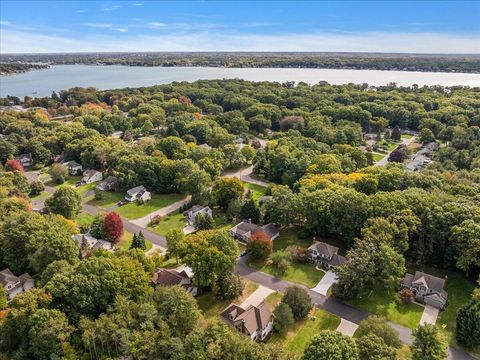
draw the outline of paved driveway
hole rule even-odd
[[[327,296],[328,289],[337,281],[337,277],[334,272],[330,270],[331,271],[327,271],[323,277],[317,285],[313,288],[311,290],[325,296]]]
[[[337,331],[347,336],[352,337],[357,329],[359,325],[349,321],[342,318],[340,323],[336,330]]]
[[[435,325],[437,318],[439,314],[439,309],[431,306],[429,305],[425,305],[424,310],[422,316],[420,320],[420,325],[429,324]]]
[[[271,289],[261,285],[241,304],[240,305],[241,307],[245,309],[250,305],[257,306],[263,301],[264,301],[266,297],[275,291]]]

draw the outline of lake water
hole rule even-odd
[[[5,76],[0,76],[0,96],[4,97],[8,95],[21,97],[28,96],[42,97],[51,95],[52,91],[59,91],[77,86],[86,87],[92,86],[102,90],[129,87],[138,87],[169,83],[176,81],[194,81],[202,79],[221,79],[238,78],[253,81],[276,81],[282,83],[287,81],[304,82],[314,85],[320,81],[326,81],[332,84],[360,83],[367,83],[371,85],[385,85],[391,82],[395,82],[400,86],[420,85],[440,85],[444,86],[463,85],[475,87],[480,87],[480,74],[417,72],[362,70],[289,68],[224,68],[202,67],[134,67],[117,65],[107,66],[72,65],[58,65],[47,69],[30,71],[25,73]]]

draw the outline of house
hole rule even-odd
[[[264,341],[272,332],[274,319],[273,315],[268,306],[265,302],[263,302],[257,306],[249,305],[245,309],[240,306],[233,303],[223,310],[220,315],[221,319],[226,323],[236,328],[239,332],[248,336],[255,341]]]
[[[127,191],[127,195],[125,197],[125,201],[130,202],[138,201],[139,202],[144,203],[150,200],[151,198],[151,193],[146,190],[144,186],[141,185],[133,188]]]
[[[276,228],[274,224],[268,224],[261,226],[248,222],[241,222],[233,227],[230,231],[231,236],[243,242],[247,242],[250,240],[251,236],[259,232],[263,232],[272,240],[279,236],[279,232],[277,228]]]
[[[81,181],[84,184],[88,184],[100,181],[103,179],[103,176],[101,172],[94,170],[85,170]]]
[[[8,300],[12,300],[16,296],[21,293],[29,290],[34,287],[34,281],[32,277],[27,273],[25,273],[17,277],[9,270],[11,269],[6,268],[0,272],[0,284],[4,286],[7,291]]]
[[[212,211],[210,207],[206,206],[206,207],[198,205],[194,205],[187,213],[187,220],[190,225],[194,226],[196,218],[199,214],[203,214],[203,215],[207,214],[211,216],[212,216]]]
[[[158,268],[151,279],[151,282],[153,286],[161,285],[166,286],[172,286],[177,285],[182,287],[189,293],[193,296],[196,296],[198,293],[198,287],[192,283],[193,273],[190,267],[186,266],[181,266],[176,269],[168,269]]]
[[[101,249],[109,251],[113,250],[112,249],[112,243],[105,240],[97,239],[88,233],[85,234],[76,234],[71,236],[76,242],[82,253],[82,258],[89,252],[94,252]]]
[[[338,248],[334,246],[321,242],[316,241],[308,248],[309,258],[317,265],[319,265],[327,269],[332,269],[337,267],[345,263],[346,259],[342,256],[337,254]]]
[[[198,146],[198,147],[207,151],[210,151],[212,149],[211,146],[207,145],[209,144],[204,143],[199,145]]]
[[[101,181],[96,187],[98,190],[103,191],[113,191],[116,189],[118,182],[118,181],[117,177],[113,176],[108,176],[105,180]]]
[[[75,161],[72,160],[72,161],[63,162],[62,165],[64,165],[67,169],[70,175],[74,175],[73,176],[81,174],[83,169],[82,166]]]
[[[27,154],[22,154],[14,158],[21,163],[20,164],[24,167],[28,167],[32,165],[33,165],[34,162],[32,157],[30,153],[25,153]]]
[[[439,278],[416,270],[415,275],[407,273],[401,283],[402,288],[407,288],[413,291],[416,301],[441,309],[445,308],[447,302],[448,294],[444,289],[446,279]]]

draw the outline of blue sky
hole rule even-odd
[[[330,2],[302,1],[85,1],[7,1],[0,1],[0,49],[1,53],[40,52],[127,51],[357,51],[443,53],[480,53],[480,2],[417,1],[389,2],[334,1]]]

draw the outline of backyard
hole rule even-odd
[[[243,186],[248,189],[250,190],[252,197],[253,200],[256,201],[262,196],[264,196],[267,189],[268,188],[259,185],[246,182],[243,182]]]

